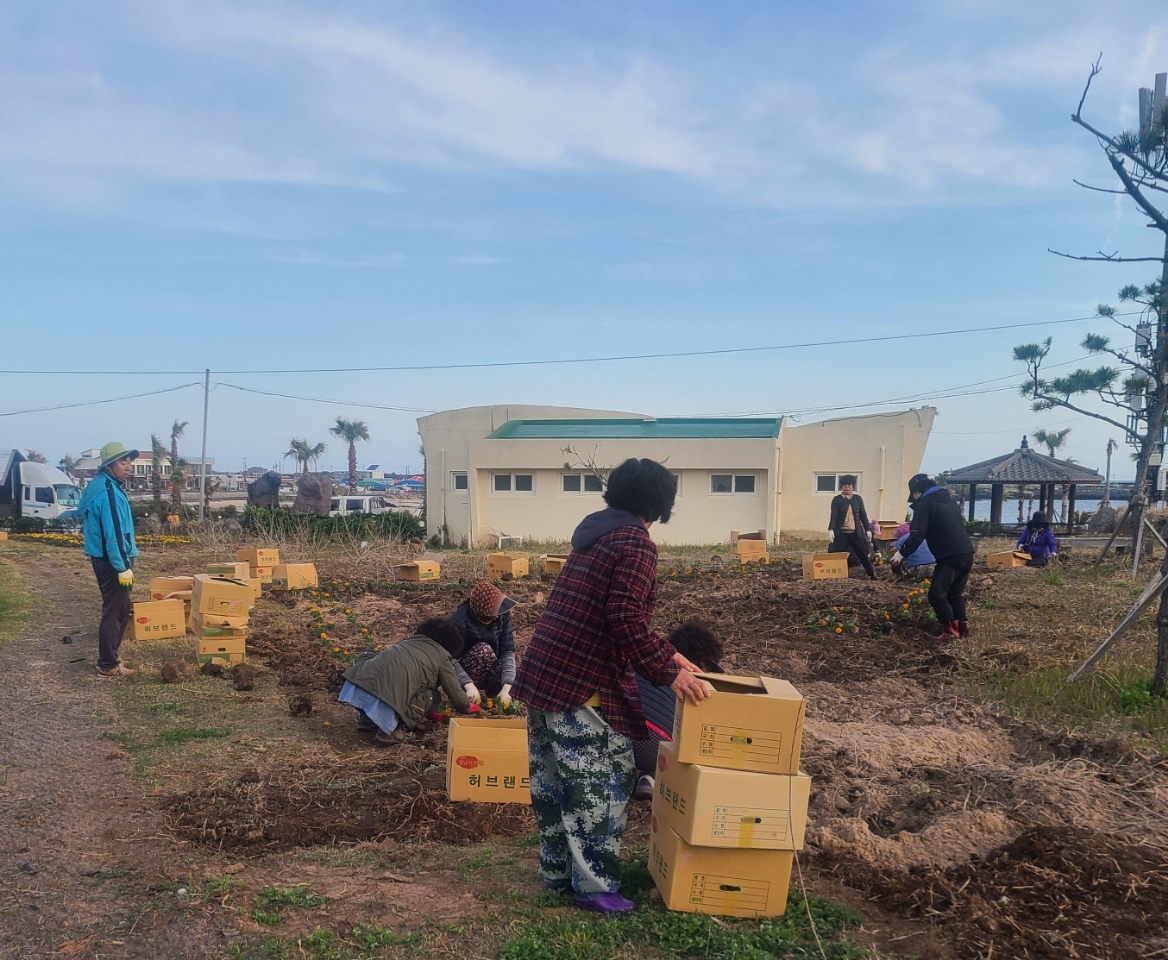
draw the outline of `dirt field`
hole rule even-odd
[[[1010,717],[982,692],[991,678],[1005,683],[1083,658],[1139,589],[1071,563],[1057,578],[1035,569],[974,577],[973,640],[946,645],[931,641],[918,583],[802,580],[795,562],[742,571],[669,560],[663,564],[657,620],[665,629],[691,618],[706,620],[726,640],[728,671],[789,678],[809,700],[802,766],[813,778],[809,836],[799,869],[807,890],[850,905],[865,921],[853,938],[885,956],[1141,958],[1168,955],[1164,902],[1168,902],[1168,776],[1156,750],[1120,721],[1075,730]],[[367,644],[401,638],[423,617],[448,612],[465,596],[466,584],[409,585],[353,578],[353,564],[335,564],[350,579],[327,580],[316,595],[271,595],[257,607],[248,656],[265,669],[254,712],[281,710],[290,733],[283,745],[169,764],[147,792],[119,748],[95,754],[90,737],[61,736],[59,724],[114,722],[110,684],[92,677],[92,662],[72,665],[56,633],[75,628],[91,658],[94,590],[73,553],[46,547],[9,549],[47,605],[43,629],[0,652],[6,728],[28,730],[40,742],[6,750],[0,920],[8,932],[33,930],[46,914],[65,932],[0,950],[0,957],[55,955],[74,943],[77,956],[211,956],[257,929],[206,886],[207,877],[232,876],[234,904],[269,883],[306,883],[341,903],[356,884],[380,892],[384,925],[402,932],[421,921],[481,916],[486,873],[470,868],[478,850],[509,850],[509,886],[536,896],[530,814],[522,806],[449,804],[443,794],[444,729],[433,728],[416,744],[380,750],[354,731],[351,712],[333,702],[337,671]],[[118,946],[97,917],[94,890],[115,899],[155,892],[138,906],[135,937]],[[520,650],[540,616],[551,582],[546,579],[509,582]],[[137,818],[132,844],[105,829],[121,804]],[[646,840],[647,808],[634,807],[627,844],[633,856]],[[196,903],[175,901],[174,888],[192,875],[203,879]],[[87,902],[91,913],[68,921],[46,903]],[[160,945],[175,922],[186,924],[184,953]],[[191,690],[229,689],[227,681],[198,678]],[[98,881],[85,871],[86,858],[100,862]],[[131,689],[157,684],[156,678],[135,677]],[[248,710],[250,704],[234,694],[231,710]],[[835,614],[842,632],[818,625]],[[457,560],[443,575],[458,577]]]

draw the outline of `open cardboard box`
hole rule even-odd
[[[798,772],[806,704],[804,698],[789,682],[769,677],[748,677],[725,674],[697,674],[714,688],[714,694],[697,704],[684,699],[675,710],[673,739],[680,762],[776,774],[794,774]]]
[[[1024,567],[1031,558],[1028,554],[1018,551],[1007,551],[987,555],[986,561],[988,569],[1007,569],[1019,567]]]

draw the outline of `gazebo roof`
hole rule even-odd
[[[1038,453],[1029,447],[1025,435],[1020,447],[1009,454],[980,462],[952,471],[946,476],[946,483],[1020,484],[1025,483],[1102,483],[1104,478],[1096,472],[1073,463]]]

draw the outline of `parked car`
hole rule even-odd
[[[346,495],[332,498],[329,512],[329,516],[345,516],[353,514],[378,514],[383,513],[392,508],[387,505],[384,498],[380,496]]]

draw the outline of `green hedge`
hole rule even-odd
[[[337,517],[296,514],[285,508],[262,508],[249,506],[244,510],[243,523],[245,528],[275,537],[301,536],[307,534],[370,538],[387,538],[406,540],[424,537],[424,528],[420,519],[405,511],[391,511],[380,514],[359,514]]]

